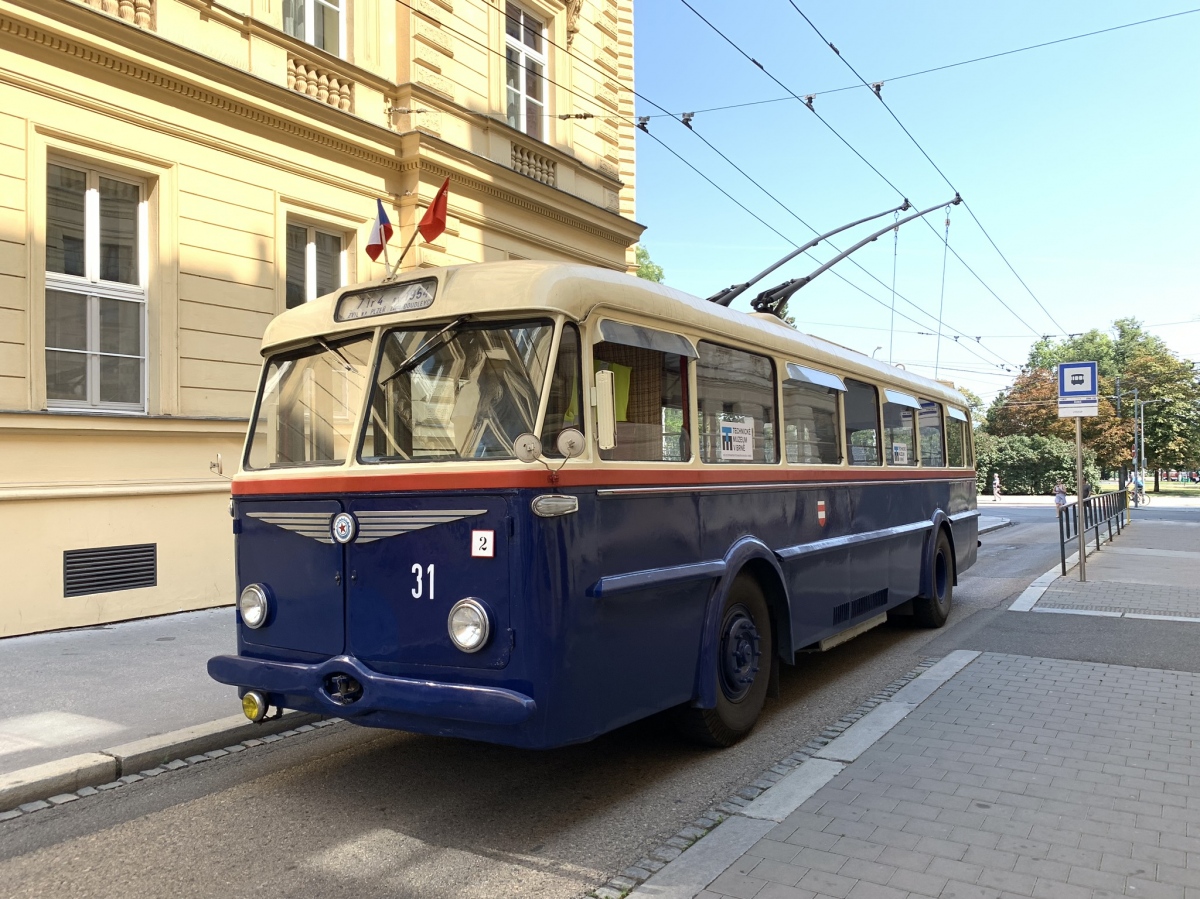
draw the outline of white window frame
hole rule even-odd
[[[325,52],[332,52],[315,44],[315,19],[318,6],[331,8],[336,10],[338,15],[338,36],[337,47],[335,55],[339,58],[345,59],[346,31],[346,10],[349,0],[295,0],[304,3],[304,11],[303,34],[293,36]]]
[[[110,412],[117,413],[146,413],[149,391],[147,291],[150,256],[148,187],[145,180],[93,166],[76,160],[51,157],[47,161],[47,174],[51,165],[85,173],[84,241],[84,277],[45,271],[45,290],[65,292],[85,296],[87,300],[86,322],[87,350],[46,346],[42,350],[87,355],[87,399],[82,401],[46,397],[46,405],[49,410]],[[138,285],[100,280],[100,207],[99,184],[101,177],[138,187],[137,227]],[[99,351],[101,299],[113,299],[137,303],[139,307],[139,356]],[[102,357],[137,358],[141,366],[139,403],[104,402],[100,400],[100,361]],[[46,370],[46,386],[49,390],[49,374]]]
[[[508,50],[516,50],[523,75],[519,82],[518,97],[518,122],[513,127],[536,140],[546,142],[549,129],[548,111],[550,82],[548,77],[549,69],[548,53],[545,48],[549,47],[549,22],[547,17],[512,1],[513,6],[521,12],[520,26],[524,32],[526,16],[540,23],[543,51],[539,53],[521,40],[508,34],[507,27],[509,20],[507,9],[511,0],[506,0],[502,9],[503,27],[506,51],[504,59],[504,97],[506,122],[509,96],[507,81]],[[542,114],[539,124],[539,135],[530,134],[526,108],[530,98],[526,92],[525,71],[530,61],[542,66],[542,100],[533,102],[540,102]]]
[[[292,227],[306,229],[305,253],[304,304],[318,298],[317,285],[317,258],[316,237],[318,233],[338,238],[341,248],[338,255],[338,282],[335,289],[345,286],[348,282],[347,248],[350,242],[348,235],[342,229],[320,226],[307,221],[290,219],[286,222],[285,231],[284,264],[284,305],[287,306],[287,233]]]

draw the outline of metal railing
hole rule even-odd
[[[1118,536],[1128,521],[1128,497],[1125,491],[1115,492],[1090,496],[1083,501],[1083,515],[1082,530],[1086,532],[1094,530],[1096,549],[1101,547],[1101,527],[1108,526],[1108,541],[1112,542],[1114,522]],[[1073,541],[1077,542],[1081,529],[1079,502],[1069,503],[1059,510],[1060,551],[1062,574],[1067,574],[1067,545]]]

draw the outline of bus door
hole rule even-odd
[[[413,665],[502,668],[508,663],[512,644],[509,610],[509,507],[503,495],[432,495],[371,497],[351,500],[347,506],[356,521],[357,533],[347,545],[347,651],[380,673],[411,674]],[[490,635],[480,650],[468,653],[457,648],[449,637],[448,617],[454,604],[470,597],[480,602],[489,614]]]
[[[236,544],[238,583],[242,585],[256,583],[266,585],[273,595],[275,609],[265,626],[257,630],[241,629],[246,644],[337,656],[344,650],[344,602],[343,547],[333,540],[331,526],[342,505],[333,500],[285,500],[239,501],[239,532]]]

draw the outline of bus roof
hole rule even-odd
[[[595,312],[640,317],[639,323],[719,342],[732,341],[782,357],[910,389],[929,399],[938,399],[967,408],[965,397],[951,386],[873,359],[861,353],[793,328],[771,315],[747,313],[711,303],[678,290],[619,272],[585,265],[535,261],[510,261],[423,269],[407,272],[390,283],[396,285],[431,279],[438,280],[433,303],[426,309],[367,317],[343,322],[334,321],[337,305],[342,295],[384,285],[382,281],[352,285],[281,314],[268,324],[261,347],[264,354],[318,337],[331,337],[423,321],[452,319],[465,314],[483,315],[504,312],[563,314],[578,322]]]

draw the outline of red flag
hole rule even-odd
[[[418,225],[418,229],[423,239],[427,242],[431,242],[445,230],[447,221],[447,198],[449,181],[447,177]]]

